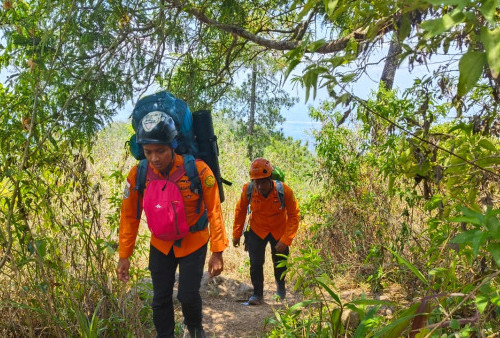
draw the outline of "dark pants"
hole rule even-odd
[[[157,332],[157,337],[174,337],[175,322],[174,317],[173,299],[172,298],[177,266],[179,266],[179,274],[178,293],[177,297],[181,304],[184,317],[184,324],[191,327],[202,327],[202,300],[199,291],[207,250],[207,244],[186,257],[176,258],[172,248],[167,256],[151,245],[150,249],[149,268],[151,272],[153,287],[153,299],[152,304],[154,324]]]
[[[261,297],[263,296],[263,284],[264,280],[263,267],[265,260],[265,251],[268,241],[271,246],[272,257],[274,269],[274,274],[276,282],[284,286],[284,275],[281,277],[286,270],[286,267],[277,267],[277,264],[285,258],[278,256],[278,254],[282,254],[289,255],[289,249],[287,248],[284,252],[278,253],[275,248],[278,241],[270,234],[264,239],[262,239],[255,234],[251,229],[247,234],[248,249],[250,261],[250,273],[251,279],[254,289],[254,295]]]

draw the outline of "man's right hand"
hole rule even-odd
[[[120,258],[118,262],[117,270],[118,279],[125,283],[129,280],[130,276],[129,277],[130,262],[128,258]]]
[[[240,244],[240,238],[233,238],[233,245],[234,247],[238,247]]]

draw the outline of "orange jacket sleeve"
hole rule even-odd
[[[247,214],[248,206],[249,202],[246,194],[246,190],[249,183],[246,183],[243,188],[240,198],[237,203],[235,210],[235,216],[233,226],[233,238],[240,238],[242,235]]]
[[[137,166],[134,166],[130,171],[127,178],[121,207],[121,211],[119,231],[119,258],[128,258],[132,255],[138,231],[140,220],[136,218],[137,216],[137,203],[139,196],[138,191],[135,190],[136,175],[137,171]]]
[[[228,247],[228,240],[223,220],[218,186],[212,171],[206,163],[198,160],[196,163],[202,185],[203,195],[203,200],[205,204],[209,221],[210,237],[210,250],[213,252],[220,252],[224,250]]]
[[[287,218],[286,224],[285,231],[280,240],[283,243],[288,246],[290,246],[297,232],[299,223],[300,214],[298,204],[293,192],[286,184],[283,184],[284,189],[285,203]]]

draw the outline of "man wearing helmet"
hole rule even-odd
[[[276,266],[282,258],[279,254],[288,255],[290,246],[298,228],[299,220],[299,211],[298,204],[291,189],[283,183],[272,179],[273,168],[268,160],[261,158],[257,158],[252,163],[250,169],[250,177],[252,181],[244,185],[240,198],[236,206],[233,228],[233,243],[235,247],[239,246],[245,223],[248,209],[249,214],[249,229],[245,237],[250,259],[250,275],[254,289],[253,294],[249,299],[248,304],[257,305],[263,303],[263,284],[264,280],[263,267],[265,259],[265,248],[270,242],[274,269],[274,273],[277,289],[276,295],[284,300],[286,293],[284,275],[286,268]]]
[[[211,276],[219,275],[223,269],[222,251],[229,245],[222,217],[218,188],[212,172],[206,163],[196,160],[196,165],[202,185],[202,193],[192,191],[189,179],[185,174],[175,181],[182,196],[187,222],[191,230],[181,241],[172,241],[162,240],[152,235],[151,239],[149,263],[153,286],[153,319],[158,337],[174,337],[175,322],[172,296],[176,270],[179,265],[178,298],[181,304],[185,324],[191,337],[206,337],[202,325],[202,302],[199,291],[206,256],[208,240],[212,254],[207,267]],[[184,158],[174,152],[177,133],[173,119],[164,112],[154,111],[143,117],[137,129],[137,143],[142,145],[148,164],[145,189],[142,196],[136,188],[137,165],[133,167],[129,173],[121,210],[119,237],[119,260],[117,270],[118,278],[125,283],[129,280],[130,257],[134,248],[140,222],[138,208],[143,208],[143,198],[153,195],[148,190],[148,186],[154,179],[167,179],[184,166]],[[197,212],[198,200],[202,198],[201,211]]]

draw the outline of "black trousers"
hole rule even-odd
[[[202,300],[199,292],[207,250],[207,245],[205,245],[188,256],[177,258],[175,257],[173,247],[167,256],[153,246],[150,247],[149,268],[151,272],[153,287],[153,298],[152,302],[153,316],[153,320],[157,333],[157,337],[174,337],[175,322],[174,317],[173,299],[172,298],[177,266],[179,266],[179,274],[178,293],[177,297],[181,304],[184,317],[184,324],[193,327],[202,327]]]
[[[251,229],[246,237],[250,261],[250,273],[251,279],[254,289],[254,295],[261,297],[263,296],[263,284],[264,280],[263,267],[265,260],[265,250],[268,242],[270,243],[274,270],[275,279],[277,283],[284,285],[284,275],[281,277],[286,270],[286,267],[277,267],[277,264],[285,258],[278,256],[278,254],[284,254],[288,256],[289,252],[289,247],[284,252],[278,253],[275,248],[278,241],[270,234],[264,239],[262,239],[255,234]]]

